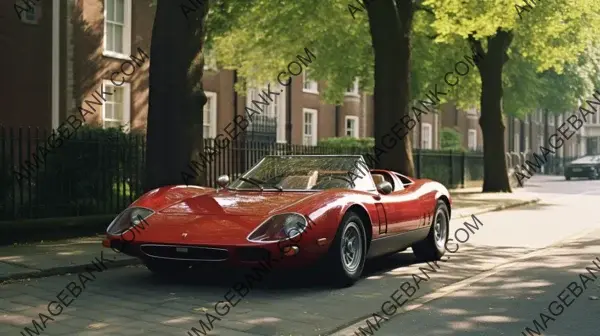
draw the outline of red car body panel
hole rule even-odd
[[[369,244],[379,239],[401,235],[412,232],[426,232],[431,224],[437,200],[443,198],[451,205],[449,192],[442,184],[426,179],[416,179],[411,185],[386,195],[378,193],[344,189],[334,189],[319,191],[239,191],[188,186],[166,186],[150,191],[131,204],[130,207],[145,207],[155,212],[146,219],[147,224],[143,230],[137,230],[135,234],[125,234],[126,238],[109,234],[103,243],[106,248],[124,243],[135,248],[123,252],[142,258],[148,257],[138,249],[141,244],[152,244],[186,246],[198,246],[225,249],[230,253],[225,263],[232,265],[252,265],[258,261],[244,259],[240,248],[257,247],[269,252],[271,256],[280,255],[280,248],[276,242],[251,242],[246,238],[261,224],[275,214],[288,213],[299,213],[309,218],[309,228],[296,238],[294,244],[300,248],[297,255],[285,258],[281,266],[295,266],[311,264],[326,254],[345,213],[351,208],[368,218],[371,231]],[[401,185],[400,177],[393,172],[373,169],[371,173],[386,174],[394,181],[396,186]]]

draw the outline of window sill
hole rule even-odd
[[[318,91],[308,90],[303,88],[303,92],[306,93],[314,94],[318,95],[319,93]]]
[[[103,56],[117,59],[126,60],[130,60],[129,56],[128,55],[115,52],[111,51],[106,51],[106,50],[102,52]]]

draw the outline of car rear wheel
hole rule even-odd
[[[328,280],[336,287],[347,287],[353,284],[360,278],[365,264],[367,244],[365,230],[361,218],[353,212],[347,212],[344,217],[341,224],[338,228],[334,241],[329,249],[325,264],[326,270],[329,274]]]
[[[175,260],[157,260],[152,259],[144,261],[144,263],[149,270],[156,275],[165,277],[166,276],[171,277],[181,275],[189,269],[190,265],[186,262],[179,261]]]
[[[447,241],[449,233],[449,212],[447,206],[444,201],[438,200],[435,211],[435,215],[428,236],[423,240],[418,242],[412,246],[413,252],[418,259],[426,261],[435,260],[439,260],[445,254],[445,245]]]
[[[569,176],[565,176],[565,179],[568,181],[572,180],[571,179],[571,177]]]

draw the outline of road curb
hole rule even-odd
[[[58,275],[64,275],[70,273],[79,273],[85,271],[87,267],[96,268],[95,264],[87,263],[87,264],[59,267],[48,269],[15,274],[6,276],[0,276],[0,282],[13,281],[27,279],[40,278]],[[116,260],[112,262],[104,264],[107,269],[111,269],[140,264],[141,260],[134,258],[123,260]]]
[[[85,267],[96,267],[91,263],[87,263],[85,264],[61,267],[27,272],[9,275],[7,276],[0,276],[0,282],[13,281],[27,279],[40,278],[58,275],[63,275],[69,273],[77,273],[85,271]],[[474,212],[468,215],[454,218],[456,219],[466,218],[472,215],[478,215],[490,212],[499,211],[520,206],[536,203],[540,201],[539,199],[530,200],[508,204],[502,204],[495,207]],[[105,264],[107,269],[111,269],[141,264],[140,260],[136,258],[130,258],[132,259],[121,260],[117,260],[113,262]]]
[[[494,212],[522,206],[538,203],[542,200],[538,198],[530,200],[524,201],[523,201],[507,204],[501,204],[495,207],[478,211],[476,211],[470,214],[458,217],[452,218],[454,219],[458,219],[470,217],[472,215],[478,215],[490,212]]]

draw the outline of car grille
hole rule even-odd
[[[165,259],[190,260],[195,261],[223,261],[228,259],[229,253],[227,249],[181,245],[168,245],[144,244],[140,246],[141,251],[149,257]]]

